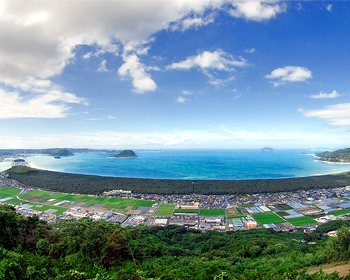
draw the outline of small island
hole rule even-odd
[[[265,147],[261,150],[264,151],[273,151],[273,149],[269,147]]]
[[[61,149],[63,150],[59,150],[54,152],[49,155],[52,156],[56,159],[60,159],[61,157],[74,156],[74,153],[73,153],[67,149]]]
[[[119,154],[109,157],[112,158],[137,158],[137,155],[131,150],[125,150],[121,151]]]

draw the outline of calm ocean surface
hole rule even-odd
[[[302,150],[275,150],[270,152],[266,152],[259,150],[173,150],[151,151],[135,151],[139,158],[131,159],[112,159],[107,157],[115,154],[99,153],[78,153],[74,156],[57,159],[47,156],[35,156],[27,157],[27,161],[37,168],[73,173],[122,177],[168,179],[220,179],[224,180],[233,179],[259,179],[300,177],[314,175],[334,173],[350,170],[350,164],[342,165],[316,162],[314,156],[310,155],[301,155]]]

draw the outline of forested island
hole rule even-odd
[[[84,175],[56,172],[30,168],[31,167],[13,167],[5,171],[10,178],[28,186],[33,186],[38,188],[60,192],[66,192],[88,194],[99,194],[107,190],[119,189],[130,190],[136,193],[175,194],[220,194],[224,195],[229,194],[233,195],[242,194],[268,193],[281,192],[291,192],[299,190],[304,190],[324,188],[344,187],[350,185],[350,172],[346,172],[337,174],[305,177],[299,178],[273,179],[239,180],[182,180],[125,178],[119,177],[108,177],[92,175]]]
[[[74,156],[74,153],[73,153],[67,149],[61,149],[63,150],[59,150],[55,152],[54,152],[51,154],[50,155],[57,158],[70,156]]]
[[[131,150],[125,150],[121,151],[119,154],[109,157],[112,158],[137,158],[137,155]]]
[[[338,237],[330,238],[326,235],[328,231],[349,225],[349,221],[335,221],[318,227],[315,232],[306,234],[301,231],[281,232],[266,229],[223,233],[213,231],[201,232],[197,230],[174,226],[158,227],[147,227],[143,226],[122,228],[117,224],[108,223],[102,220],[94,222],[87,218],[79,220],[66,220],[51,224],[38,220],[37,216],[29,217],[19,216],[11,206],[0,205],[0,279],[87,279],[105,280],[118,279],[233,279],[241,280],[256,279],[306,279],[310,280],[333,279],[347,279],[334,274],[327,275],[316,268],[316,273],[310,274],[309,267],[337,261],[348,261],[350,256],[349,241],[350,231],[344,227],[338,232]]]
[[[319,159],[317,160],[322,161],[332,163],[350,163],[350,148],[345,148],[347,149],[342,149],[331,152],[327,151],[320,153],[316,153],[315,156]]]

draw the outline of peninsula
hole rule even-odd
[[[318,162],[319,161],[330,163],[346,164],[350,164],[350,148],[345,148],[347,149],[342,149],[334,151],[333,152],[327,151],[321,153],[317,153],[314,155],[318,158]]]

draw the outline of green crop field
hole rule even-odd
[[[175,206],[174,204],[164,204],[160,205],[160,206],[155,213],[155,216],[171,216],[173,213]]]
[[[301,226],[306,225],[317,224],[317,223],[313,218],[306,216],[304,216],[304,217],[288,219],[287,221],[293,225],[294,226]]]
[[[201,209],[200,211],[200,215],[203,216],[216,216],[225,215],[225,209]]]
[[[175,211],[173,212],[178,213],[198,213],[198,209],[175,209]]]
[[[97,204],[105,208],[112,209],[124,209],[128,206],[132,206],[134,210],[142,206],[146,207],[150,207],[156,202],[154,201],[145,200],[122,198],[118,198],[98,197],[91,195],[70,194],[64,193],[59,193],[47,191],[36,190],[20,195],[20,198],[36,203],[39,203],[52,206],[55,204],[65,200],[70,201],[66,204],[59,205],[61,206],[68,206],[73,205],[69,202],[83,203],[87,206],[93,206]],[[55,208],[50,207],[54,210]]]
[[[67,208],[57,206],[43,205],[38,204],[34,203],[29,203],[30,205],[34,205],[34,207],[30,209],[43,212],[50,209],[59,210],[55,213],[58,215],[61,215],[66,211],[69,209]]]
[[[16,198],[16,196],[21,190],[22,189],[15,188],[3,187],[5,188],[0,188],[0,199],[6,198],[8,197],[12,197],[12,199],[5,202],[6,204],[15,205],[22,203],[22,201]]]
[[[12,197],[16,197],[16,196],[21,190],[22,189],[15,188],[3,187],[5,188],[0,188],[0,198]]]
[[[348,214],[350,213],[350,209],[341,209],[343,210],[338,210],[330,213],[333,215],[336,216]]]
[[[234,219],[246,217],[246,215],[228,215],[228,219]]]
[[[250,204],[238,204],[238,207],[243,208],[250,207],[254,207],[256,206],[252,203],[248,203]]]
[[[284,220],[280,217],[274,213],[272,212],[268,212],[266,213],[254,214],[253,217],[260,225],[264,224],[277,223],[284,222]]]

